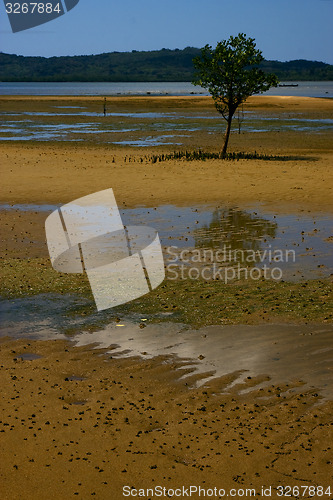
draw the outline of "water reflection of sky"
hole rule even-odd
[[[106,118],[101,111],[89,111],[86,107],[62,106],[57,106],[54,112],[35,111],[5,112],[0,112],[0,140],[27,140],[44,141],[48,140],[63,141],[77,141],[84,140],[88,134],[95,134],[95,139],[102,142],[136,146],[156,146],[166,144],[182,145],[180,132],[187,132],[202,131],[213,134],[221,131],[224,126],[224,120],[214,110],[200,113],[172,112],[118,112],[108,111]],[[317,132],[333,130],[333,118],[306,118],[296,113],[289,113],[262,115],[252,111],[245,111],[241,118],[240,126],[242,132],[291,131],[306,131]],[[150,136],[151,132],[172,132],[166,138]],[[120,140],[109,135],[112,133],[125,133],[129,136]],[[233,131],[238,132],[238,116],[236,113],[233,123]],[[130,134],[138,131],[143,135],[139,138]]]
[[[0,82],[0,95],[42,95],[57,96],[61,95],[66,96],[102,96],[100,97],[121,95],[126,96],[131,95],[135,96],[150,95],[154,96],[159,95],[181,96],[192,95],[209,95],[206,90],[198,86],[194,86],[189,82]],[[333,96],[333,83],[329,81],[303,81],[299,82],[292,82],[298,86],[273,87],[264,94],[268,95],[293,96],[320,97],[329,98]],[[283,83],[291,84],[289,82],[280,82]]]
[[[126,317],[120,324],[112,322],[114,311],[108,310],[98,313],[91,305],[90,299],[77,296],[61,296],[52,294],[1,301],[0,307],[1,321],[0,336],[37,339],[70,339],[78,346],[94,344],[98,348],[111,349],[111,356],[141,356],[148,359],[157,356],[176,356],[204,377],[217,377],[240,370],[235,376],[234,383],[242,383],[247,377],[265,374],[271,377],[271,382],[263,382],[254,389],[270,384],[303,380],[306,388],[316,388],[325,398],[332,398],[332,349],[331,345],[332,327],[326,326],[301,325],[227,326],[209,327],[193,331],[184,329],[182,325],[164,323],[160,325],[146,323],[147,327],[142,330],[138,324],[148,317],[143,314]],[[179,207],[163,206],[120,209],[123,223],[127,226],[154,227],[158,232],[167,258],[166,247],[176,247],[185,252],[204,249],[217,250],[227,245],[235,249],[295,249],[296,261],[278,264],[284,271],[283,279],[296,280],[329,276],[333,272],[332,259],[332,217],[328,214],[279,214],[269,213],[260,207],[249,207],[245,209],[221,205],[217,206]],[[2,204],[0,210],[45,213],[45,217],[60,206],[56,205],[14,205]],[[92,332],[90,325],[106,325]],[[164,313],[157,312],[153,318],[160,319]],[[89,313],[81,314],[81,310],[90,306]],[[257,266],[270,263],[266,260]]]
[[[319,215],[291,215],[269,214],[255,208],[244,210],[237,208],[186,207],[160,206],[162,207],[129,209],[121,212],[124,223],[128,225],[147,225],[157,229],[163,246],[168,247],[175,246],[180,248],[197,249],[209,248],[216,250],[225,248],[260,251],[268,250],[294,250],[296,255],[295,262],[281,262],[277,264],[283,269],[285,279],[296,279],[321,277],[330,275],[333,271],[331,238],[333,233],[332,218],[329,214]],[[276,266],[270,260],[269,253],[259,265]]]
[[[277,214],[267,213],[264,209],[255,207],[244,209],[236,207],[212,207],[208,206],[188,207],[180,207],[163,205],[149,208],[145,207],[120,210],[123,223],[127,226],[135,226],[152,227],[158,231],[163,248],[176,246],[179,250],[183,249],[194,250],[211,249],[215,252],[220,249],[228,248],[232,250],[253,251],[259,252],[280,250],[284,252],[292,249],[295,253],[295,261],[279,262],[278,266],[283,270],[283,278],[292,280],[326,277],[333,273],[332,251],[333,239],[333,229],[332,218],[330,214]],[[14,205],[2,204],[0,210],[16,210],[28,212],[45,212],[45,216],[58,207],[54,205]],[[265,265],[274,267],[278,264],[271,261],[272,253],[267,252],[262,261],[258,258],[256,262],[249,265],[260,267]],[[173,259],[165,249],[165,258],[169,261]]]
[[[135,314],[116,323],[112,319],[112,309],[98,313],[93,309],[89,315],[80,314],[81,308],[88,305],[88,300],[71,295],[63,296],[52,294],[35,296],[2,301],[0,308],[2,319],[0,330],[0,336],[40,340],[63,339],[71,340],[75,346],[102,349],[110,356],[115,357],[138,357],[149,359],[159,356],[164,356],[163,363],[174,362],[175,356],[179,367],[190,369],[187,374],[180,372],[180,376],[186,377],[195,374],[199,376],[197,383],[201,384],[217,377],[233,373],[225,387],[221,386],[221,391],[229,392],[235,385],[240,384],[236,390],[244,393],[276,384],[290,383],[289,387],[280,390],[292,393],[309,389],[315,390],[327,399],[332,399],[332,326],[328,325],[240,325],[210,326],[196,330],[192,330],[176,323],[150,323],[149,316]],[[256,377],[260,378],[249,386],[243,385],[247,377]],[[100,325],[101,315],[106,326],[92,329],[88,327],[95,322]],[[140,328],[140,323],[147,320],[145,328]],[[17,352],[12,356],[21,357]]]

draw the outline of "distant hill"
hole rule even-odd
[[[16,82],[21,81],[63,82],[70,81],[92,82],[165,81],[191,81],[193,74],[193,58],[201,52],[198,48],[188,47],[182,50],[177,49],[173,50],[163,49],[156,51],[113,52],[87,56],[37,57],[29,57],[0,53],[0,81]],[[264,71],[275,73],[281,81],[317,81],[333,80],[333,66],[325,63],[305,60],[296,60],[288,62],[264,61],[262,67]]]

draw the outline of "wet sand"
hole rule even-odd
[[[2,363],[0,374],[3,398],[1,424],[1,498],[11,500],[33,500],[51,496],[56,499],[75,498],[122,499],[122,486],[153,487],[159,484],[171,488],[192,485],[226,488],[257,488],[282,485],[329,485],[333,461],[331,428],[332,402],[323,399],[319,388],[310,387],[294,377],[269,382],[265,367],[240,379],[245,365],[233,360],[227,374],[201,385],[204,374],[193,373],[180,359],[164,354],[149,360],[134,358],[123,359],[90,345],[75,347],[65,340],[39,341],[2,339],[0,347]],[[267,162],[258,160],[189,162],[173,161],[154,164],[139,159],[152,152],[146,149],[84,144],[38,143],[1,143],[0,150],[2,177],[0,199],[2,203],[65,203],[95,191],[113,187],[119,207],[149,206],[168,204],[183,206],[219,202],[241,206],[258,202],[268,210],[284,213],[331,212],[333,182],[331,169],[333,156],[331,134],[272,132],[231,136],[230,150],[256,150],[263,153],[303,156],[301,160]],[[16,261],[22,268],[19,277],[24,290],[33,273],[43,275],[47,258],[41,228],[43,214],[20,214],[7,212],[2,214],[7,242],[14,236],[6,248],[8,269]],[[332,117],[333,101],[326,99],[258,97],[249,100],[248,106],[264,113],[298,111],[310,117]],[[109,98],[110,102],[122,109],[171,109],[175,107],[202,109],[211,108],[210,98]],[[207,146],[208,150],[218,149],[222,138],[195,133],[189,140],[188,147]],[[30,100],[36,110],[55,101],[101,103],[97,98],[38,98]],[[18,110],[31,99],[18,97],[1,98],[1,104]],[[323,304],[329,300],[326,290],[318,292]],[[158,152],[167,152],[174,148],[160,147]],[[318,353],[320,363],[328,353]],[[299,307],[291,301],[288,308]],[[32,360],[30,354],[41,355]]]
[[[146,358],[171,355],[186,360],[187,366],[193,370],[193,374],[202,374],[204,382],[233,373],[236,366],[240,376],[232,383],[243,383],[246,378],[255,378],[267,374],[267,380],[262,384],[266,389],[272,384],[301,384],[303,389],[318,391],[322,398],[333,401],[333,377],[332,360],[333,348],[330,344],[333,336],[333,327],[329,325],[294,325],[290,324],[210,326],[194,330],[172,323],[152,324],[138,325],[137,323],[124,320],[122,326],[111,324],[95,332],[83,332],[70,339],[78,346],[94,344],[99,348],[110,349],[109,354],[128,357],[135,356]],[[226,392],[231,388],[227,387]]]
[[[333,186],[332,163],[333,156],[332,133],[290,132],[262,132],[231,135],[229,150],[302,157],[285,161],[242,160],[234,162],[220,160],[194,161],[171,161],[153,164],[144,158],[153,152],[163,153],[186,148],[218,151],[222,146],[224,123],[221,117],[221,134],[191,132],[185,146],[162,146],[151,149],[87,143],[36,142],[2,143],[0,149],[0,158],[2,173],[0,200],[7,203],[65,203],[92,192],[112,187],[119,206],[127,206],[163,204],[188,205],[218,202],[237,204],[259,202],[275,209],[293,211],[306,209],[332,211],[331,204]],[[260,96],[249,99],[245,107],[269,115],[270,111],[285,116],[289,111],[311,119],[332,117],[333,103],[331,99],[275,97]],[[151,112],[171,110],[214,110],[211,98],[108,98],[118,112]],[[54,105],[76,103],[84,104],[98,111],[101,100],[94,98],[26,98],[17,96],[0,99],[0,109],[11,112],[27,109],[42,111],[46,109],[54,110]]]
[[[239,395],[240,390],[248,389],[263,381],[265,377],[246,378],[245,382],[219,394],[238,377],[237,371],[200,388],[190,388],[201,376],[192,376],[180,380],[179,376],[187,372],[182,363],[167,356],[148,361],[136,359],[112,359],[101,350],[90,351],[89,347],[73,348],[63,341],[47,342],[4,341],[1,345],[2,368],[0,373],[3,397],[1,446],[2,456],[1,468],[2,498],[15,500],[53,497],[57,499],[74,498],[122,499],[122,487],[153,488],[158,485],[173,488],[194,485],[209,488],[239,489],[254,488],[260,493],[262,486],[272,486],[272,498],[277,498],[277,485],[316,485],[329,486],[332,463],[331,434],[331,403],[317,404],[320,399],[316,391],[284,392],[294,386],[282,383],[248,394]],[[30,361],[20,359],[26,351],[43,357]]]
[[[11,145],[1,145],[0,158],[2,169],[1,200],[5,203],[66,203],[90,193],[112,187],[119,207],[131,207],[139,205],[152,206],[159,204],[187,205],[219,203],[242,205],[257,202],[272,210],[291,211],[311,210],[332,212],[332,194],[333,178],[331,170],[333,153],[315,153],[319,160],[305,159],[301,161],[267,162],[260,160],[242,160],[235,162],[215,160],[187,162],[183,161],[174,161],[152,164],[129,163],[125,160],[126,152],[104,148],[60,145]],[[144,154],[132,149],[130,153],[132,157]]]

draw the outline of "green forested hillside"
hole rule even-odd
[[[157,51],[150,51],[114,52],[88,56],[58,57],[45,58],[41,57],[27,57],[0,53],[0,81],[108,81],[112,82],[141,81],[191,81],[193,73],[192,58],[199,54],[199,48],[188,47],[182,50],[174,50],[164,49]],[[262,68],[266,71],[275,73],[281,81],[302,80],[333,80],[333,65],[317,62],[302,60],[297,60],[288,62],[270,61],[263,61]]]

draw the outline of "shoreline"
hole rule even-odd
[[[187,101],[198,104],[207,104],[207,102],[214,106],[212,98],[210,95],[145,95],[137,95],[133,94],[125,95],[62,95],[34,95],[0,94],[0,101],[15,101],[19,100],[26,101],[50,101],[54,100],[57,101],[61,100],[86,101],[90,102],[97,101],[104,101],[104,98],[111,102],[132,101],[151,101],[167,102]],[[301,105],[307,108],[312,108],[319,104],[328,105],[329,107],[333,106],[333,98],[329,97],[286,96],[284,95],[252,95],[245,101],[244,105],[259,105],[264,107],[268,105],[277,105],[288,104],[288,106]]]
[[[226,285],[218,281],[166,282],[146,296],[120,308],[97,314],[86,275],[57,273],[52,267],[47,252],[44,228],[46,212],[15,210],[15,204],[63,204],[90,193],[112,187],[119,209],[146,206],[155,208],[159,205],[244,207],[259,205],[272,214],[331,214],[333,148],[329,131],[316,134],[296,132],[233,134],[229,148],[298,156],[299,160],[281,161],[242,160],[233,162],[223,160],[150,162],[148,155],[171,152],[171,147],[141,148],[58,142],[0,143],[0,162],[2,167],[1,202],[12,204],[14,209],[0,211],[3,230],[2,289],[8,331],[43,331],[52,336],[56,330],[62,338],[47,340],[0,338],[1,370],[1,456],[0,475],[3,500],[33,500],[37,498],[117,500],[123,498],[123,488],[154,488],[157,484],[170,488],[194,485],[204,488],[255,489],[258,499],[263,490],[271,488],[271,497],[277,498],[277,486],[323,486],[326,492],[333,462],[330,444],[333,401],[324,398],[319,386],[330,383],[325,371],[330,350],[326,340],[333,326],[329,298],[332,288],[330,279],[307,279],[296,283],[256,281]],[[135,97],[107,99],[118,112],[168,111],[180,108],[192,112],[214,108],[210,98]],[[249,100],[248,109],[260,109],[264,114],[298,112],[310,119],[332,117],[333,100],[260,97]],[[79,102],[100,114],[104,98],[18,97],[0,98],[0,107],[11,110],[51,111],[52,102]],[[221,138],[198,132],[188,138],[188,148],[204,146],[210,151],[218,149]],[[228,369],[209,380],[216,357],[220,360],[217,347],[222,347]],[[121,357],[112,329],[126,345],[124,355],[137,352],[138,356]],[[323,238],[318,221],[314,217],[308,232]],[[193,371],[193,360],[204,368],[200,374]],[[225,345],[220,343],[220,331],[227,332]],[[175,324],[188,327],[180,333]],[[189,325],[200,330],[191,335]],[[317,373],[316,383],[312,383],[311,373]],[[132,319],[133,331],[125,327]],[[75,335],[82,345],[72,343]]]
[[[2,204],[45,204],[58,205],[70,202],[82,196],[112,187],[119,209],[168,205],[190,207],[215,206],[244,209],[261,210],[274,216],[281,214],[293,214],[301,216],[309,214],[332,214],[333,176],[333,149],[330,131],[318,133],[284,132],[231,134],[230,150],[242,150],[299,157],[288,161],[242,160],[237,161],[219,160],[194,161],[174,160],[152,163],[148,155],[172,152],[173,146],[138,148],[89,143],[35,142],[0,143],[0,160],[2,167],[2,183],[0,189],[0,199]],[[2,290],[10,297],[36,293],[69,291],[74,288],[82,290],[85,297],[90,291],[86,281],[72,275],[62,275],[50,269],[43,226],[47,214],[6,210],[0,212],[1,219],[4,224],[4,238],[5,258],[2,263],[5,277]],[[216,295],[217,299],[241,305],[241,314],[234,316],[230,308],[231,321],[260,322],[278,318],[289,319],[300,321],[319,320],[319,315],[311,308],[311,318],[306,319],[307,307],[291,315],[283,305],[289,298],[288,288],[278,283],[259,282],[259,293],[249,286],[258,303],[238,295],[237,288],[223,290],[218,283],[203,284],[209,295]],[[184,106],[188,113],[213,107],[211,98],[172,98],[135,97],[131,99],[115,98],[116,108],[120,113],[174,110]],[[294,109],[308,117],[331,116],[333,101],[321,101],[311,98],[275,98],[260,96],[248,100],[252,106],[260,106],[267,117],[272,112],[285,114],[287,109]],[[331,316],[323,304],[329,285],[329,279],[320,280],[320,273],[315,291],[308,283],[304,289],[300,281],[297,285],[290,283],[289,287],[304,305],[313,293],[319,311],[325,310],[328,322]],[[189,139],[190,147],[206,146],[208,151],[216,150],[220,140],[220,136],[198,133]],[[207,302],[205,309],[198,299],[201,294],[199,284],[191,284],[195,289],[193,305],[214,323],[210,309],[218,310],[218,303]],[[163,301],[173,303],[173,295],[185,295],[186,284],[180,283],[177,289],[170,286],[162,292]],[[54,108],[48,106],[53,100],[48,98],[40,103],[25,100],[28,110],[46,110],[54,114]],[[158,295],[151,294],[150,300],[142,302],[150,311],[162,307]],[[271,294],[279,305],[275,310],[269,299]],[[9,110],[22,105],[7,101]],[[183,312],[183,304],[176,302],[175,306]],[[88,110],[95,110],[95,105],[88,105]],[[185,311],[185,318],[192,318],[191,314]],[[100,105],[101,99],[92,98]],[[326,289],[320,297],[320,288]],[[20,279],[23,284],[17,289]],[[157,102],[162,104],[156,109]]]
[[[280,211],[286,206],[296,211],[309,210],[331,212],[331,198],[333,190],[333,175],[331,167],[333,160],[332,132],[325,130],[319,133],[290,131],[231,133],[229,151],[257,152],[263,154],[296,157],[288,161],[242,160],[237,161],[217,160],[195,161],[173,160],[152,164],[147,156],[181,150],[193,150],[199,148],[209,151],[218,151],[222,144],[224,129],[224,122],[221,117],[221,133],[212,133],[198,130],[182,138],[183,146],[168,145],[141,147],[121,146],[110,143],[95,144],[99,137],[87,133],[83,142],[40,141],[0,141],[0,160],[2,167],[1,203],[65,203],[91,192],[113,187],[118,205],[130,206],[164,204],[183,205],[208,204],[222,201],[227,204],[246,205],[254,202]],[[120,97],[110,98],[109,106],[114,105],[115,117],[107,117],[111,127],[116,126],[120,114],[124,128],[132,128],[134,118],[125,118],[129,112],[140,118],[140,113],[167,112],[176,113],[179,108],[196,115],[201,110],[205,113],[209,110],[218,118],[211,97]],[[267,118],[272,113],[285,118],[287,111],[311,120],[331,117],[333,112],[333,99],[256,96],[249,99],[243,109],[258,110]],[[25,103],[25,111],[47,111],[48,115],[52,115],[51,127],[56,127],[59,121],[51,103],[72,100],[86,104],[88,110],[93,111],[95,123],[103,123],[101,97],[40,97],[12,96],[0,98],[0,110],[22,112],[21,104]],[[154,119],[148,119],[148,133],[153,135]],[[75,115],[64,116],[68,125],[75,123]],[[116,140],[126,139],[128,132],[118,133]],[[134,133],[133,139],[140,138],[139,131]]]

